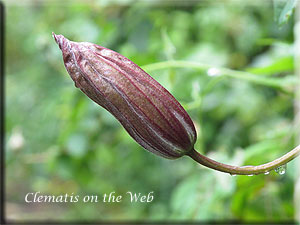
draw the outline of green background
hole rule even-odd
[[[295,82],[293,53],[294,49],[293,18],[282,24],[277,23],[272,1],[234,1],[166,1],[162,2],[136,1],[46,1],[6,2],[5,46],[6,50],[5,92],[6,152],[6,218],[10,221],[165,221],[206,221],[277,222],[292,221],[296,213],[293,203],[296,162],[289,163],[286,174],[281,176],[272,171],[269,175],[245,176],[234,177],[202,167],[188,157],[172,160],[163,159],[146,151],[131,139],[114,117],[90,100],[75,87],[64,67],[60,50],[51,36],[52,31],[74,41],[86,41],[96,43],[119,52],[141,66],[171,92],[187,111],[195,123],[198,135],[196,150],[218,161],[236,165],[258,165],[275,159],[294,147],[294,86]],[[102,195],[113,191],[125,197],[121,203],[58,203],[26,203],[24,199],[27,192],[38,192],[49,195],[73,194],[82,196],[89,195]],[[223,67],[241,71],[248,71],[254,78],[254,82],[245,79],[242,72],[235,78],[226,75],[210,76],[206,68],[170,68],[166,62],[164,69],[157,69],[151,63],[180,60],[207,64],[211,67]],[[154,200],[150,203],[130,203],[127,191],[145,194],[154,191]]]

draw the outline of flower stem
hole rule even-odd
[[[196,161],[202,165],[210,168],[216,170],[227,173],[229,173],[232,175],[255,175],[268,172],[286,164],[295,158],[300,155],[300,145],[298,146],[281,157],[272,161],[268,163],[256,166],[234,166],[221,163],[213,160],[201,154],[194,149],[188,153],[188,157],[189,156]]]
[[[206,71],[211,68],[215,68],[219,71],[219,76],[223,76],[232,78],[237,79],[245,80],[254,83],[274,88],[286,93],[291,93],[290,87],[294,87],[295,80],[293,75],[286,78],[268,77],[260,75],[256,75],[248,72],[235,70],[230,69],[222,67],[215,67],[211,65],[190,61],[171,60],[162,62],[154,63],[142,66],[143,69],[147,72],[171,68],[181,68],[196,69],[202,71]]]

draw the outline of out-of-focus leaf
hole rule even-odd
[[[87,144],[87,139],[84,134],[78,134],[80,133],[71,135],[67,143],[67,148],[68,152],[71,156],[78,157],[82,157],[85,153],[87,148],[88,142]]]
[[[292,14],[293,11],[297,3],[297,0],[273,0],[274,4],[274,18],[277,23],[281,26],[287,22]]]
[[[251,68],[247,69],[248,72],[256,74],[265,75],[272,75],[276,73],[291,71],[294,69],[294,61],[293,57],[289,56],[291,57],[284,57],[279,59],[275,61],[271,64],[267,66],[263,67]]]

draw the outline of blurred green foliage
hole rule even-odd
[[[6,2],[6,155],[6,169],[7,219],[22,221],[32,220],[87,221],[183,221],[220,221],[237,220],[243,222],[290,221],[294,218],[293,193],[295,162],[289,163],[286,175],[280,176],[274,172],[267,175],[233,177],[204,168],[186,157],[173,161],[157,157],[138,146],[111,115],[90,100],[74,86],[63,65],[61,53],[50,33],[62,34],[71,40],[93,42],[119,52],[147,70],[181,102],[191,116],[197,128],[198,138],[196,149],[218,161],[238,165],[261,164],[272,160],[294,147],[293,108],[293,81],[282,89],[228,76],[208,76],[208,70],[188,67],[176,68],[170,67],[155,69],[152,63],[177,60],[207,64],[211,67],[229,68],[248,72],[267,80],[277,79],[281,82],[294,79],[293,42],[293,19],[279,27],[274,19],[274,11],[271,1],[233,1],[201,2],[202,1],[158,3],[138,1],[129,3],[114,1],[71,2],[28,1],[26,5]],[[83,195],[100,195],[114,191],[120,195],[125,195],[127,191],[146,193],[154,191],[154,202],[130,204],[128,200],[121,203],[59,203],[29,204],[24,202],[25,193],[37,191],[46,194],[60,195],[65,193]]]
[[[280,26],[286,23],[289,19],[293,12],[293,11],[297,4],[297,0],[273,0],[274,10],[274,18]]]

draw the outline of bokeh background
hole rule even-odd
[[[5,36],[6,60],[5,76],[6,182],[6,217],[8,221],[197,221],[283,222],[293,221],[297,212],[294,206],[295,198],[296,162],[289,163],[285,175],[279,175],[273,171],[268,175],[234,177],[202,167],[188,157],[172,160],[163,159],[144,150],[133,140],[110,114],[91,101],[75,87],[64,67],[60,51],[50,33],[62,34],[71,40],[93,42],[119,52],[144,68],[179,100],[192,118],[197,128],[198,138],[196,150],[218,161],[238,165],[260,164],[273,160],[295,147],[294,106],[294,92],[296,81],[294,69],[294,16],[290,11],[284,12],[286,6],[274,1],[245,1],[241,0],[213,1],[27,1],[4,1],[6,16]],[[131,203],[127,200],[120,203],[25,203],[24,198],[27,192],[38,192],[49,195],[73,194],[78,195],[100,195],[114,191],[124,197],[128,191],[146,194],[154,190],[154,201],[150,203]],[[221,73],[216,73],[215,67],[221,68]],[[192,66],[185,62],[194,62],[196,66]],[[222,68],[232,69],[223,73]],[[178,59],[181,63],[171,63]],[[290,18],[281,16],[291,14]]]

